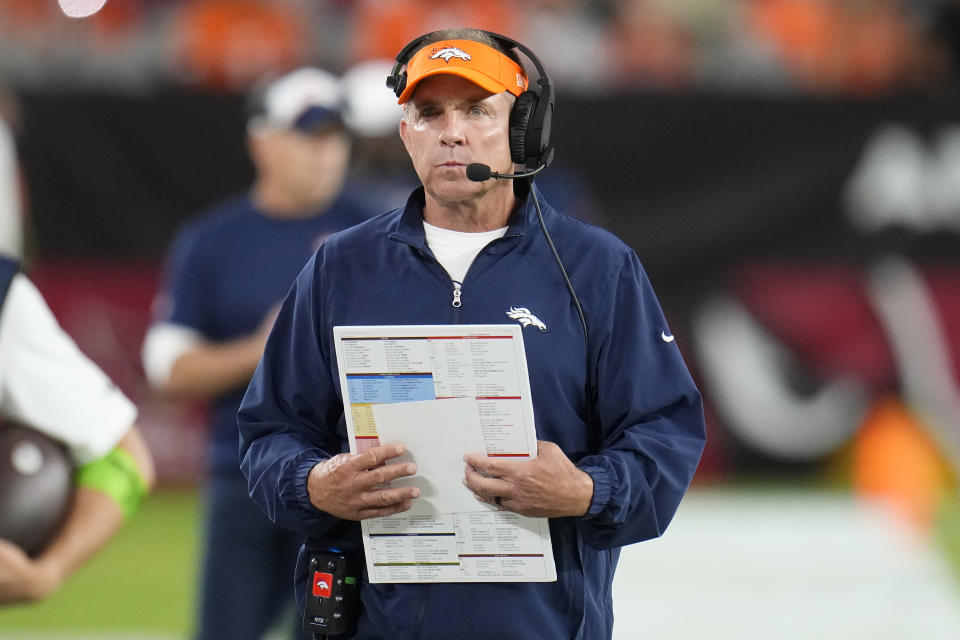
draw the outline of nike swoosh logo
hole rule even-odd
[[[668,343],[674,341],[675,337],[671,334],[672,335],[669,335],[664,332],[661,333],[661,338],[664,342]]]

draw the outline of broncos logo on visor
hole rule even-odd
[[[456,57],[467,61],[471,60],[471,56],[467,53],[456,47],[447,47],[439,50],[429,57],[432,59],[442,58],[445,62],[449,62],[451,58]]]
[[[531,325],[536,327],[542,332],[548,331],[545,323],[535,316],[528,308],[511,306],[506,313],[507,316],[518,321],[521,326],[526,327]]]

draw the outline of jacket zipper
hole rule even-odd
[[[462,282],[451,279],[453,286],[453,297],[451,306],[458,309],[462,306],[461,296],[462,294]],[[517,233],[510,236],[504,236],[493,240],[481,249],[477,256],[478,257],[490,246],[495,243],[501,241],[505,238],[510,237],[517,237]],[[439,263],[434,257],[434,261]]]
[[[457,281],[453,280],[453,299],[451,304],[454,308],[458,308],[462,306],[461,297],[461,291],[462,283]]]

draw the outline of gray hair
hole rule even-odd
[[[478,42],[486,45],[502,53],[515,62],[523,66],[519,56],[513,48],[494,38],[486,31],[474,28],[446,28],[428,34],[415,51],[411,53],[410,59],[420,50],[430,44],[446,40],[469,40]]]

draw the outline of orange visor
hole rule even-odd
[[[529,81],[521,66],[502,53],[487,45],[472,40],[449,40],[429,44],[417,52],[409,62],[406,69],[407,83],[398,100],[398,104],[404,104],[410,99],[419,82],[430,76],[440,74],[451,74],[460,76],[495,94],[507,91],[518,97],[527,87]]]

